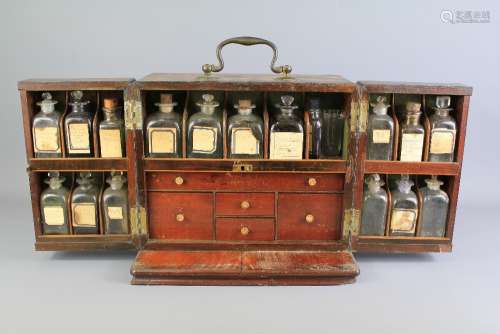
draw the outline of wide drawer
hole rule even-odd
[[[274,240],[274,218],[244,218],[216,218],[216,239],[226,241],[270,241]]]
[[[275,198],[274,193],[216,193],[216,216],[274,216]]]
[[[344,185],[344,174],[328,173],[282,173],[260,172],[183,172],[155,172],[147,173],[147,190],[169,190],[232,191],[286,191],[315,192],[319,191],[342,192]]]

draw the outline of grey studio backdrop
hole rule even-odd
[[[385,333],[499,333],[500,288],[498,245],[500,239],[499,200],[499,113],[500,5],[495,1],[262,1],[62,1],[2,1],[0,5],[0,54],[1,182],[0,202],[2,214],[0,236],[0,333],[41,333],[136,332],[160,328],[178,333],[210,332],[225,333],[330,333],[338,331]],[[134,287],[128,285],[128,271],[134,254],[125,252],[79,254],[33,253],[33,233],[17,81],[32,77],[53,78],[129,76],[139,78],[151,72],[200,72],[202,64],[213,62],[215,47],[222,39],[240,35],[252,35],[270,39],[279,46],[279,63],[292,64],[295,73],[318,74],[340,74],[353,81],[365,79],[437,82],[461,82],[475,87],[470,108],[463,173],[453,253],[425,255],[358,255],[362,273],[355,285],[337,287]],[[224,49],[225,72],[267,73],[271,51],[263,46],[250,48],[231,46]],[[451,23],[441,16],[443,10],[488,12],[489,23]]]

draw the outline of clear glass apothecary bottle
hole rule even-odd
[[[367,177],[365,181],[366,185],[364,192],[363,200],[360,235],[376,235],[381,236],[385,234],[388,198],[387,193],[383,187],[384,183],[378,174],[372,174]]]
[[[299,106],[293,105],[294,97],[289,95],[286,95],[281,97],[282,104],[275,106],[281,110],[276,116],[276,118],[270,127],[270,136],[269,159],[299,160],[303,158],[304,132],[303,122],[294,114],[294,110]]]
[[[400,161],[404,161],[415,162],[422,161],[422,159],[424,144],[425,129],[420,123],[421,110],[420,109],[422,104],[414,102],[408,102],[406,106],[406,114],[404,122],[401,125],[399,155]]]
[[[416,225],[418,216],[418,201],[416,193],[411,189],[414,184],[414,182],[410,180],[408,175],[401,175],[400,179],[396,181],[397,189],[391,192],[392,201],[391,210],[390,231],[390,235],[395,236],[415,236]]]
[[[341,110],[337,109],[323,109],[322,136],[322,145],[321,158],[337,158],[341,156],[342,150],[344,131],[345,117]]]
[[[173,94],[160,94],[160,102],[155,104],[159,109],[146,117],[145,127],[146,131],[147,154],[151,157],[158,157],[177,158],[182,156],[182,128],[180,115],[174,110],[177,105],[177,102],[173,102]]]
[[[104,158],[120,158],[124,156],[125,142],[125,135],[124,122],[121,116],[122,107],[118,106],[118,100],[114,98],[105,98],[103,101],[103,108],[102,108],[104,119],[99,123],[100,155]]]
[[[41,193],[40,202],[42,226],[43,234],[69,234],[68,211],[68,189],[63,184],[65,178],[60,176],[59,172],[51,172],[48,179],[44,181],[50,186]]]
[[[71,200],[72,218],[73,234],[99,234],[98,202],[99,188],[96,182],[95,176],[87,172],[81,172],[77,180],[78,186],[73,191]]]
[[[104,234],[128,234],[129,230],[128,223],[128,201],[127,190],[124,186],[126,182],[126,178],[120,173],[112,173],[110,177],[106,181],[110,184],[108,188],[104,190],[102,198],[102,206],[105,220],[104,223]]]
[[[312,98],[310,101],[309,113],[311,129],[310,128],[309,157],[312,159],[319,159],[322,155],[322,144],[323,138],[322,134],[323,128],[323,124],[322,115],[320,107],[320,100],[317,98]]]
[[[421,188],[420,189],[422,200],[422,216],[419,229],[419,236],[426,237],[445,237],[446,222],[448,213],[449,202],[449,198],[446,192],[445,192],[440,188],[443,183],[442,181],[438,180],[436,176],[432,176],[431,179],[425,179],[426,186]]]
[[[251,102],[251,100],[241,99],[234,107],[238,112],[237,114],[230,117],[228,121],[228,144],[229,148],[228,157],[230,158],[245,159],[254,159],[263,158],[263,123],[262,118],[251,112],[256,107]]]
[[[188,132],[187,137],[187,156],[190,158],[222,158],[223,154],[222,141],[222,130],[220,118],[216,110],[219,105],[217,101],[214,100],[214,96],[210,94],[204,94],[201,101],[196,104],[200,109],[200,111],[190,116],[187,129]]]
[[[454,162],[454,154],[456,138],[456,130],[457,128],[455,119],[449,113],[454,109],[450,108],[451,102],[451,96],[436,96],[436,106],[434,109],[434,113],[430,118],[430,140],[429,161],[440,162]]]
[[[92,156],[93,152],[92,141],[92,117],[88,110],[89,101],[87,100],[83,101],[83,91],[73,91],[71,94],[71,103],[70,101],[71,110],[64,120],[66,137],[67,155],[73,157],[87,157]]]
[[[369,116],[368,121],[367,140],[368,138],[367,147],[367,160],[392,160],[394,135],[394,123],[392,118],[387,113],[390,104],[386,104],[386,96],[377,96],[376,103],[371,103],[372,112]]]
[[[61,113],[55,109],[55,105],[59,102],[52,99],[52,95],[45,91],[42,95],[43,100],[36,104],[40,107],[41,111],[36,114],[33,119],[32,126],[34,153],[36,158],[56,158],[62,156],[60,126]]]

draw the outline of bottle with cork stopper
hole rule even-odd
[[[408,102],[406,105],[405,121],[401,124],[400,136],[399,159],[401,161],[406,161],[415,162],[422,161],[422,159],[424,144],[425,130],[422,124],[420,124],[421,108],[421,104],[416,102]]]
[[[247,159],[256,159],[263,158],[263,121],[261,117],[252,112],[255,106],[250,99],[240,99],[234,106],[238,113],[229,118],[228,123],[228,144],[229,148],[228,153],[228,158]]]
[[[124,122],[122,118],[122,108],[119,104],[118,99],[114,98],[105,98],[103,101],[103,105],[102,109],[103,113],[103,119],[99,125],[99,130],[100,156],[104,158],[120,158],[124,156],[125,146],[125,135]]]

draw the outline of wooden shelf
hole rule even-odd
[[[425,175],[446,175],[455,176],[460,174],[460,164],[456,162],[450,163],[428,162],[410,162],[392,161],[366,160],[364,165],[365,169],[364,172],[370,174],[370,173],[391,174],[402,174]]]
[[[36,238],[35,249],[39,251],[70,251],[93,250],[125,249],[135,249],[132,239],[130,235],[41,235]]]
[[[451,252],[452,248],[452,243],[450,238],[434,238],[412,237],[402,237],[380,236],[360,236],[353,246],[356,251],[361,252],[365,251],[370,252],[395,253],[409,253],[432,252]]]
[[[29,160],[29,169],[32,171],[102,171],[109,171],[113,170],[120,171],[127,171],[128,167],[128,163],[127,158],[118,158],[114,159],[104,158],[33,158]]]

